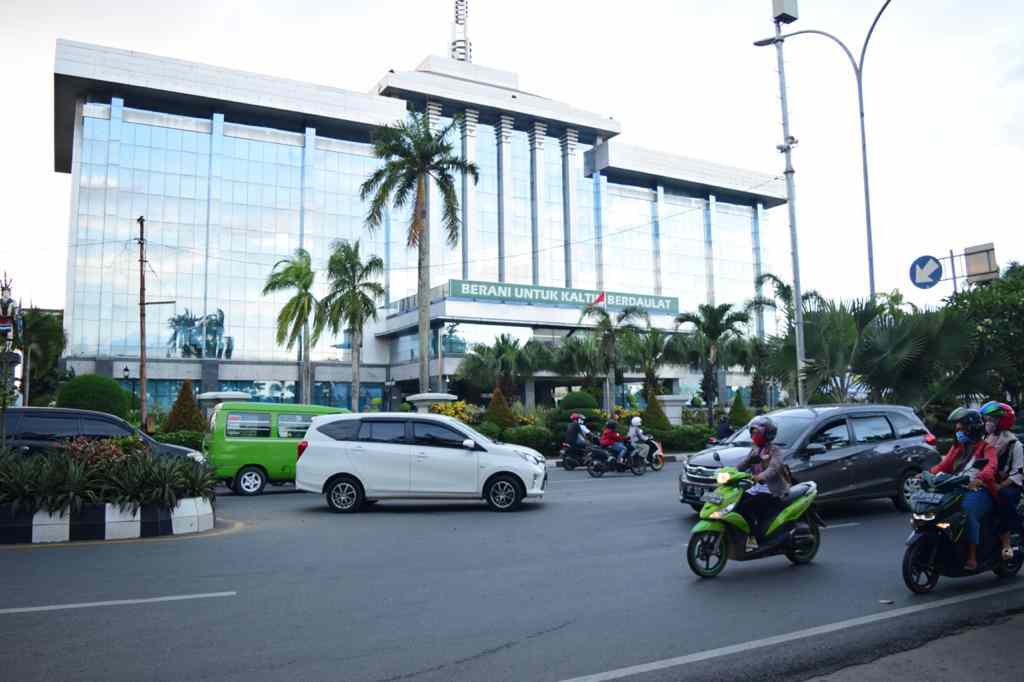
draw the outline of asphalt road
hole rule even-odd
[[[610,475],[594,480],[584,473],[552,469],[546,499],[510,514],[496,514],[481,503],[381,503],[362,515],[330,514],[320,497],[280,490],[259,498],[219,497],[218,516],[236,525],[209,537],[118,544],[0,549],[0,677],[5,679],[176,680],[518,680],[559,681],[618,670],[596,679],[662,680],[801,679],[914,646],[956,629],[1024,608],[1024,578],[1002,582],[992,576],[942,581],[934,594],[915,598],[903,586],[899,570],[908,519],[884,501],[824,510],[829,524],[816,562],[795,568],[783,558],[730,564],[719,578],[702,582],[689,572],[682,552],[695,514],[676,499],[677,464],[659,473]],[[229,592],[209,598],[25,612],[10,609]],[[768,646],[744,647],[744,643],[788,635]]]

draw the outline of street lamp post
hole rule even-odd
[[[132,397],[132,408],[134,408],[135,396],[135,389],[134,382],[130,381],[130,369],[126,364],[123,368],[122,373],[124,380],[130,382],[130,388]]]
[[[854,71],[858,101],[862,162],[863,189],[864,197],[867,244],[869,284],[869,293],[871,300],[875,300],[876,292],[874,270],[872,220],[871,215],[868,164],[862,80],[867,46],[881,15],[893,0],[886,0],[876,15],[865,38],[860,54],[859,60],[855,59],[849,48],[837,37],[824,31],[811,29],[797,31],[787,34],[781,34],[778,20],[776,24],[776,36],[756,41],[754,46],[776,45],[781,56],[781,43],[787,38],[803,34],[816,34],[830,39],[840,47],[848,58]]]

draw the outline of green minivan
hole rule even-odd
[[[211,429],[206,438],[205,451],[216,476],[238,495],[260,495],[268,482],[275,484],[294,482],[297,444],[302,440],[313,417],[325,414],[348,413],[348,409],[332,407],[281,403],[223,402],[214,407],[210,420]]]

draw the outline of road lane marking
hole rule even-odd
[[[678,667],[802,639],[829,634],[843,630],[893,619],[908,615],[1005,593],[1024,589],[1024,585],[1011,585],[959,596],[850,619],[775,636],[712,649],[696,653],[564,680],[561,682],[603,682]]]
[[[79,609],[97,607],[131,605],[204,599],[220,598],[238,596],[236,591],[166,596],[162,597],[78,603],[41,606],[0,609],[0,615]]]
[[[862,525],[858,522],[849,522],[851,523],[833,524],[829,524],[823,527],[825,529],[835,529],[848,527],[852,527]]]

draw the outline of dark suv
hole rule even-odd
[[[939,462],[939,454],[933,445],[936,439],[909,407],[889,405],[829,405],[779,410],[768,414],[779,428],[775,441],[783,452],[785,462],[796,481],[813,481],[818,484],[820,502],[876,498],[891,498],[898,508],[905,511],[909,509],[909,498],[916,488],[915,475]],[[748,454],[752,446],[748,429],[743,428],[725,442],[691,456],[687,461],[679,478],[679,500],[699,511],[702,495],[715,487],[716,470],[723,466],[737,466]]]
[[[155,454],[165,456],[188,456],[204,462],[201,454],[189,448],[158,442],[118,417],[106,413],[65,408],[29,407],[25,408],[8,408],[5,418],[7,448],[27,452],[39,451],[59,446],[60,442],[69,438],[84,437],[100,439],[107,438],[119,438],[137,435],[148,444]]]

